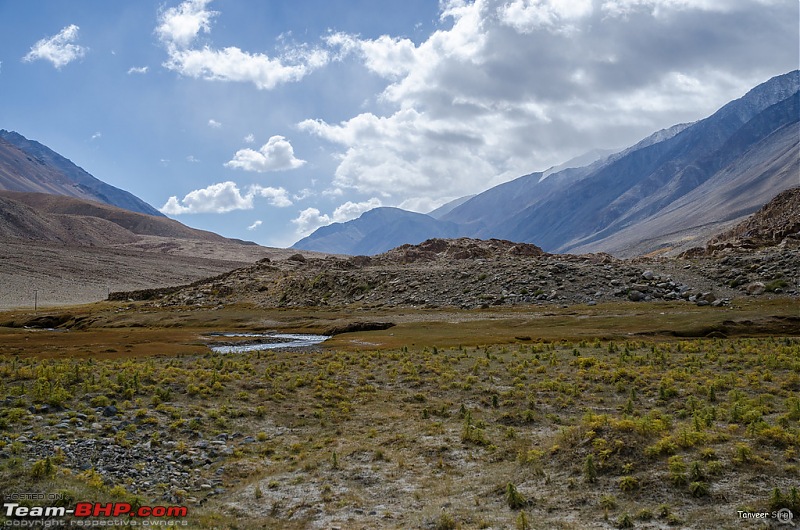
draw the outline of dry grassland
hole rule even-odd
[[[528,311],[519,309],[472,311],[257,311],[244,307],[212,311],[139,311],[136,306],[107,304],[66,309],[49,315],[71,330],[54,332],[17,327],[43,316],[19,312],[0,315],[0,480],[4,491],[62,492],[68,499],[189,505],[192,528],[571,528],[731,528],[756,527],[739,519],[737,510],[798,509],[800,476],[800,333],[796,304],[772,300],[724,308],[623,304]],[[338,335],[318,348],[225,355],[211,354],[206,347],[208,331],[270,330],[321,332],[342,322],[394,321],[388,330]],[[125,450],[133,473],[128,475],[101,466],[86,471],[69,454],[89,438]],[[162,459],[187,474],[172,481],[151,470],[147,457]],[[102,413],[112,404],[119,411],[111,418]]]

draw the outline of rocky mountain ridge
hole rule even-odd
[[[800,93],[800,71],[793,71],[765,82],[700,122],[677,125],[659,132],[629,148],[580,168],[570,168],[550,174],[533,173],[489,189],[416,228],[425,226],[441,231],[443,222],[455,223],[459,236],[513,240],[537,244],[549,252],[607,252],[622,258],[658,252],[675,255],[693,246],[703,245],[709,237],[750,215],[784,189],[797,185],[798,162],[800,147],[798,98]],[[323,228],[326,239],[315,233],[297,244],[297,248],[325,250],[326,241],[335,238],[337,232],[355,233],[367,226],[370,232],[401,236],[385,239],[383,247],[369,246],[384,251],[405,242],[413,243],[425,238],[424,227],[403,240],[401,231],[395,229],[392,218],[377,226],[374,219],[360,219]],[[348,248],[338,247],[337,252],[356,254],[360,239],[354,238]]]

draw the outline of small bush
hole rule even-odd
[[[516,520],[516,526],[517,530],[531,530],[531,525],[525,512],[521,510]]]
[[[522,495],[512,483],[508,483],[506,489],[506,501],[510,509],[515,510],[525,507],[528,503],[527,499]]]
[[[687,481],[686,470],[686,466],[681,456],[673,456],[668,460],[669,476],[674,485],[679,486],[685,485]]]
[[[606,494],[601,496],[599,503],[600,507],[607,510],[612,510],[616,508],[617,504],[617,499],[612,495]]]
[[[797,487],[792,487],[787,494],[783,494],[779,488],[775,488],[771,493],[768,503],[770,510],[775,511],[783,509],[789,509],[796,513],[800,513],[800,492]]]
[[[689,490],[693,497],[698,498],[708,496],[710,492],[710,487],[708,483],[700,481],[696,481],[689,484]]]
[[[457,524],[453,516],[448,513],[443,512],[436,521],[434,525],[434,530],[454,530],[457,528]]]
[[[584,464],[584,475],[587,482],[592,483],[596,482],[597,474],[597,470],[595,465],[594,460],[593,454],[588,454],[586,458]]]
[[[634,524],[632,519],[629,514],[625,513],[618,519],[617,524],[617,528],[624,529],[629,529],[634,528]]]
[[[50,477],[55,474],[55,467],[52,463],[50,457],[46,457],[45,459],[39,460],[34,463],[31,467],[30,472],[30,476],[37,479]]]
[[[633,492],[639,488],[639,482],[637,478],[633,476],[627,475],[629,476],[624,476],[619,479],[619,488],[624,492]]]

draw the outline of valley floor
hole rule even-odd
[[[282,259],[295,252],[281,249],[270,249],[254,245],[239,245],[148,236],[141,236],[138,242],[107,247],[70,246],[47,242],[13,240],[0,242],[3,249],[0,259],[0,310],[40,307],[51,307],[91,303],[105,300],[110,292],[134,290],[185,284],[249,265],[263,258]]]
[[[52,493],[68,505],[83,501],[188,507],[188,516],[170,519],[193,528],[702,528],[757,528],[757,522],[741,520],[739,513],[799,509],[800,453],[800,318],[796,298],[737,302],[727,307],[700,307],[679,302],[642,304],[627,302],[565,308],[496,308],[481,310],[263,310],[241,306],[215,310],[157,309],[137,304],[101,304],[35,314],[22,311],[0,314],[0,477],[4,494],[28,492]],[[212,355],[207,344],[221,339],[209,332],[282,330],[324,333],[332,327],[371,321],[391,322],[389,329],[339,334],[316,348]],[[0,514],[2,524],[14,524],[10,516]]]

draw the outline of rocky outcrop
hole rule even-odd
[[[339,257],[309,258],[302,262],[286,260],[239,269],[221,277],[179,290],[151,303],[161,306],[190,306],[215,307],[221,304],[245,303],[263,307],[438,307],[477,308],[494,306],[593,304],[612,301],[652,302],[657,301],[682,301],[699,305],[721,306],[738,296],[757,296],[744,287],[755,282],[764,283],[766,292],[795,296],[797,291],[791,280],[797,273],[798,251],[773,250],[723,259],[708,256],[686,259],[653,259],[619,260],[605,254],[571,255],[550,255],[535,246],[499,240],[486,241],[462,238],[453,240],[433,239],[417,245],[405,245],[379,256],[343,258]]]
[[[757,212],[746,220],[733,228],[713,238],[707,243],[705,252],[710,254],[726,249],[755,249],[767,247],[786,245],[797,246],[800,242],[800,187],[795,187],[779,194]]]

